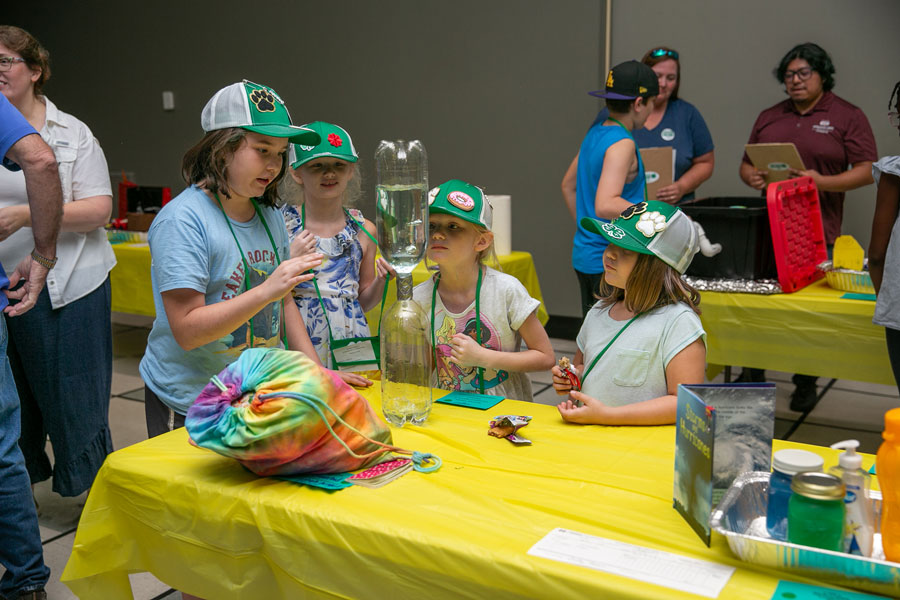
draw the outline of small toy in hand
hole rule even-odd
[[[529,424],[532,416],[500,415],[495,417],[490,421],[488,435],[500,438],[505,438],[516,445],[529,445],[533,442],[518,435],[517,431],[521,428]]]
[[[558,364],[559,368],[568,379],[574,391],[581,391],[581,383],[576,371],[569,358],[565,356],[559,359]]]

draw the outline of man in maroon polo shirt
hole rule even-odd
[[[791,170],[791,176],[812,176],[818,189],[826,241],[829,249],[840,234],[845,192],[873,183],[871,167],[877,156],[875,140],[867,118],[860,109],[831,92],[834,85],[834,67],[830,57],[821,47],[813,43],[805,43],[794,47],[783,58],[774,73],[778,81],[783,83],[789,98],[761,112],[753,127],[748,143],[794,142],[807,170]],[[796,386],[791,398],[791,410],[808,413],[816,404],[816,377],[797,374],[792,378]],[[756,170],[745,153],[740,168],[740,177],[749,186],[759,190],[766,189],[765,172]],[[741,379],[748,381],[764,381],[764,370],[744,369]]]

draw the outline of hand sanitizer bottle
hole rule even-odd
[[[846,440],[831,445],[831,449],[841,449],[846,451],[839,455],[839,464],[828,471],[842,480],[846,487],[845,506],[846,510],[844,551],[852,554],[870,557],[872,553],[874,529],[874,516],[869,492],[870,476],[862,467],[862,458],[856,451],[859,445],[858,440]]]

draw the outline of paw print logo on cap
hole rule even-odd
[[[249,99],[256,107],[259,112],[275,112],[275,96],[267,90],[261,89],[256,89],[250,94]]]
[[[666,217],[657,211],[648,212],[644,212],[637,223],[635,224],[635,228],[647,238],[652,238],[658,233],[665,230],[667,226]]]

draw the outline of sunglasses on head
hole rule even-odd
[[[655,58],[664,57],[669,57],[673,59],[678,60],[680,55],[675,51],[662,48],[658,48],[650,51],[650,56]]]

